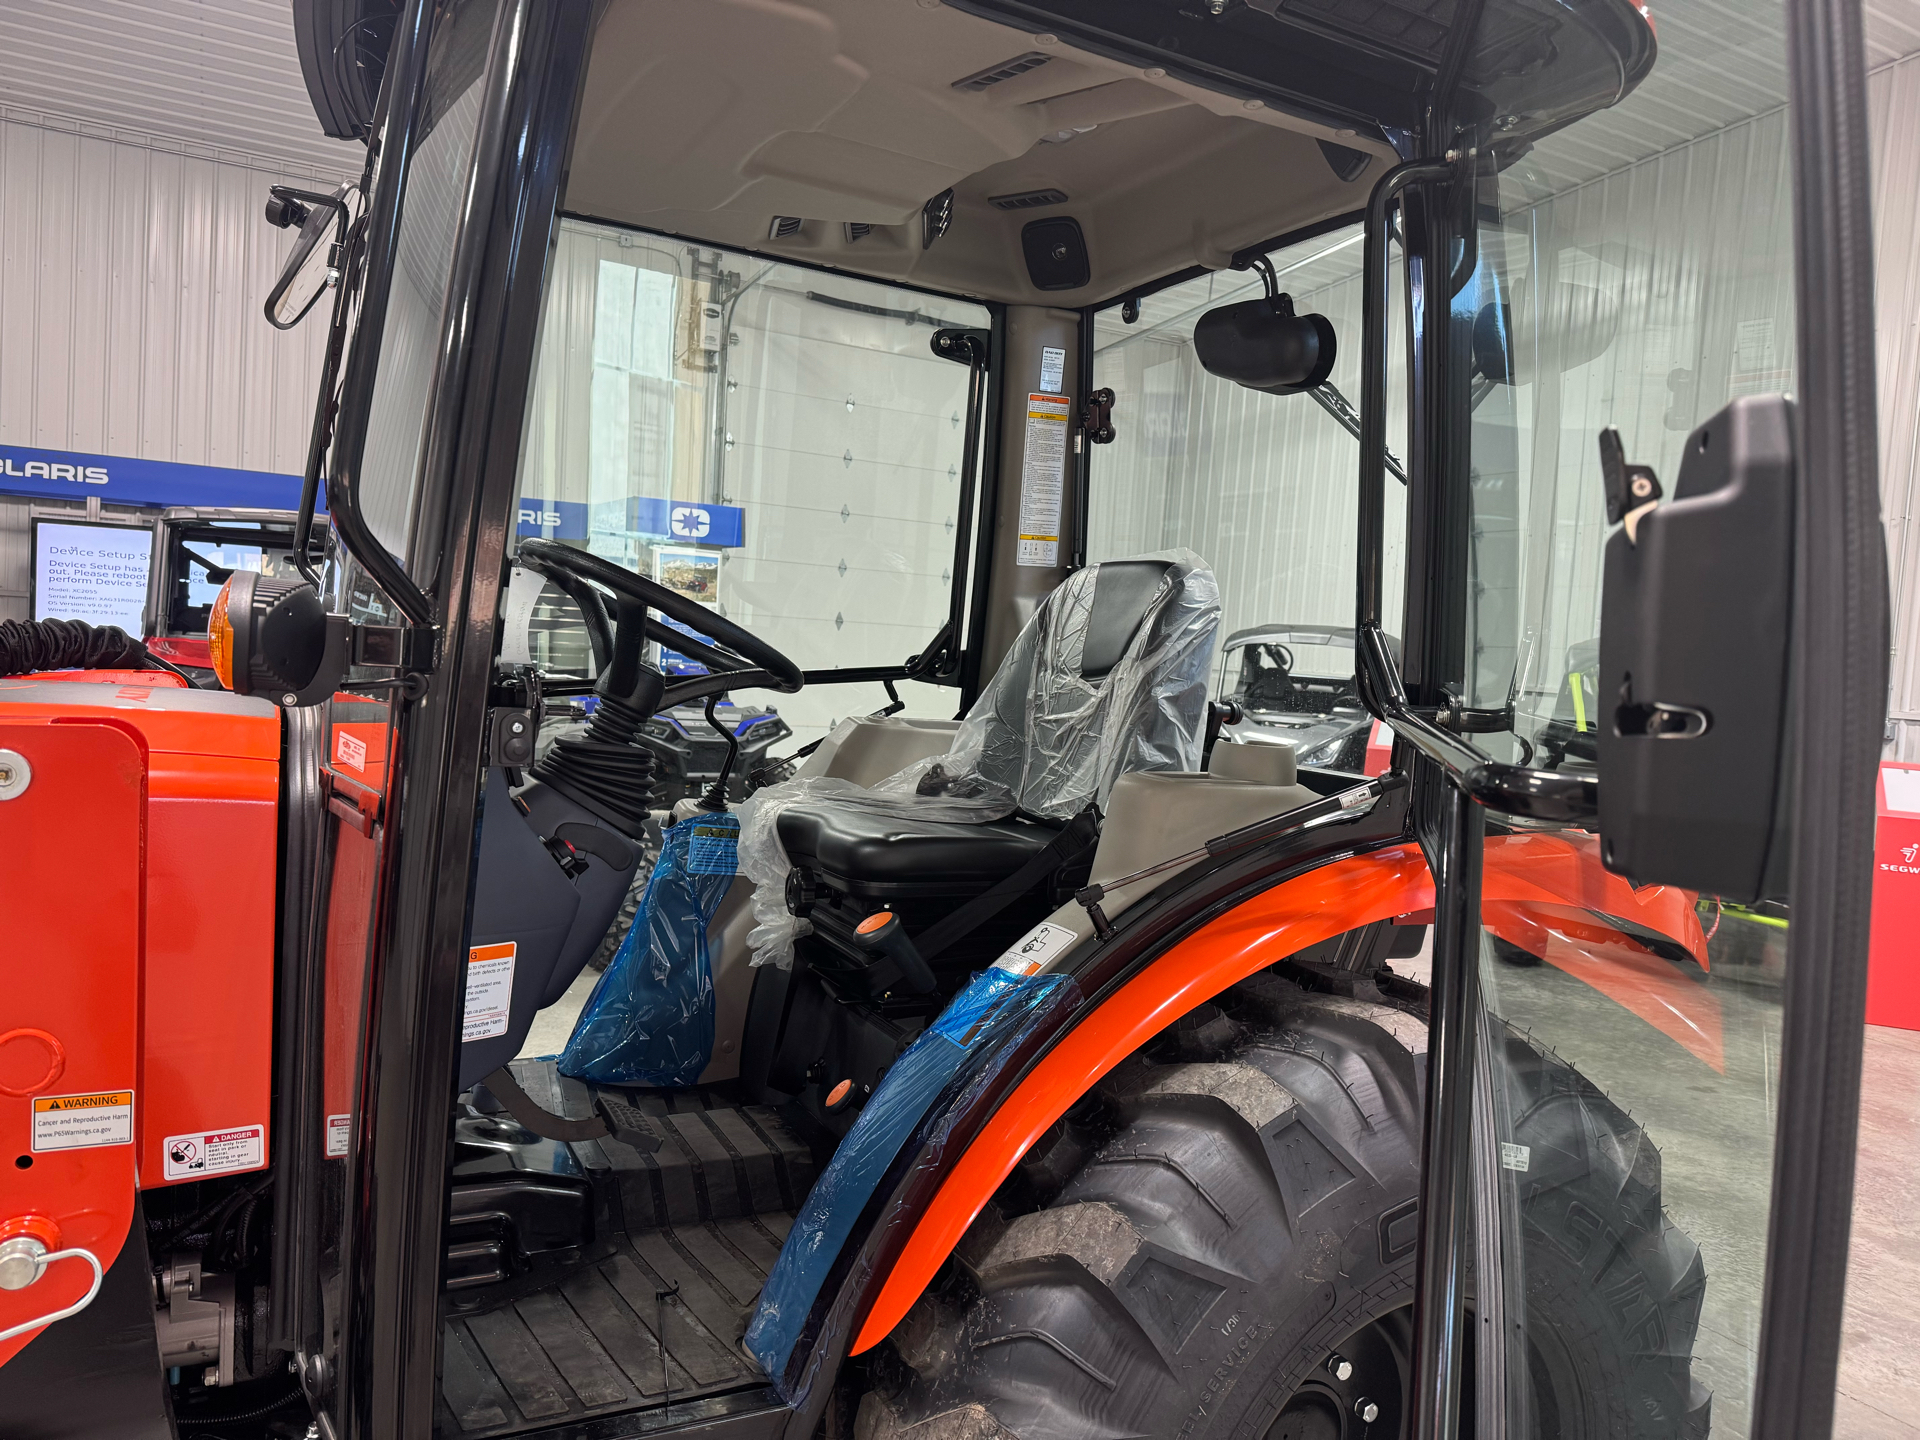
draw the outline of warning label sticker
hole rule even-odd
[[[997,960],[993,968],[1022,976],[1034,975],[1053,959],[1071,946],[1077,938],[1074,930],[1048,922],[1042,922],[1031,930]]]
[[[510,942],[470,948],[465,997],[462,1043],[503,1036],[508,1031],[517,943]]]
[[[1032,392],[1028,397],[1021,485],[1017,564],[1023,566],[1056,567],[1058,563],[1070,400],[1066,396]]]
[[[345,1157],[349,1152],[351,1117],[347,1114],[336,1114],[325,1117],[325,1154],[328,1158]]]
[[[336,762],[357,771],[364,771],[367,758],[367,747],[364,740],[344,730],[339,730],[336,737]]]
[[[193,1179],[229,1172],[256,1168],[265,1165],[264,1126],[259,1124],[230,1129],[165,1137],[163,1143],[163,1167],[166,1180]]]
[[[32,1105],[32,1125],[31,1150],[38,1152],[133,1143],[133,1092],[129,1090],[34,1098]]]

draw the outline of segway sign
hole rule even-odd
[[[738,547],[744,543],[744,509],[740,507],[650,498],[637,498],[629,501],[629,529],[637,534],[661,537],[713,547]]]

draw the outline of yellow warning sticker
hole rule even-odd
[[[34,1098],[33,1102],[31,1149],[37,1152],[129,1144],[133,1141],[133,1090]]]

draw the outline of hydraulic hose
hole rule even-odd
[[[142,641],[130,636],[117,626],[95,626],[83,621],[51,619],[34,621],[8,620],[0,623],[0,676],[66,669],[160,669],[183,675],[178,668],[149,652]]]

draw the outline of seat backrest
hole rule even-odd
[[[1043,817],[1068,818],[1093,801],[1104,805],[1117,778],[1131,771],[1198,770],[1204,737],[1207,675],[1220,615],[1218,588],[1208,566],[1193,552],[1177,550],[1085,567],[1045,597],[969,714],[950,754],[963,765],[1010,790],[1023,810]]]

